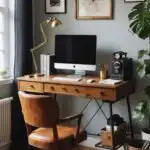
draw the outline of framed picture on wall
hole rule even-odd
[[[61,13],[59,14],[63,13],[66,13],[66,0],[45,0],[45,13],[48,14],[56,14]]]
[[[124,0],[125,3],[136,2],[142,2],[146,0]]]
[[[95,20],[102,19],[112,19],[113,17],[113,0],[76,0],[76,19],[90,20],[95,19]]]

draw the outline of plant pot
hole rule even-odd
[[[142,150],[143,142],[142,140],[137,140],[136,139],[128,141],[128,150]]]
[[[142,139],[146,141],[150,141],[150,129],[146,128],[147,129],[143,129],[142,132]]]

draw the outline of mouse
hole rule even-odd
[[[88,78],[87,83],[90,83],[97,82],[93,79],[89,79]]]

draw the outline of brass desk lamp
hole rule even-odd
[[[40,76],[40,74],[38,74],[38,69],[34,53],[35,51],[45,46],[48,41],[46,34],[45,35],[44,28],[45,28],[49,25],[51,25],[51,28],[54,28],[62,24],[61,21],[54,17],[51,17],[45,21],[41,23],[40,24],[40,28],[44,41],[38,45],[31,49],[30,49],[32,56],[34,67],[36,74],[33,75],[36,76]]]

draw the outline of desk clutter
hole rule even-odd
[[[126,123],[123,118],[118,115],[119,114],[114,114],[112,117],[112,121],[109,117],[107,120],[107,125],[102,129],[101,130],[101,134],[100,132],[101,138],[100,140],[102,141],[100,143],[96,144],[96,147],[105,148],[109,148],[110,150],[113,146],[112,136],[112,132],[111,127],[113,121],[114,127],[114,133],[115,143],[114,143],[116,148],[122,145],[122,143],[123,145],[125,141],[126,129]]]
[[[125,52],[120,51],[118,52],[113,53],[113,59],[112,63],[110,76],[109,77],[108,70],[108,65],[106,64],[102,64],[100,65],[99,80],[100,78],[99,84],[114,85],[127,80],[132,80],[133,76],[133,64],[132,59],[127,57],[127,53]],[[56,73],[55,64],[55,55],[48,55],[42,54],[41,53],[40,58],[41,74],[47,75],[48,76]],[[68,77],[68,75],[64,76],[62,80],[62,77],[56,77],[52,80],[59,80],[71,82],[81,82],[84,77],[80,76],[80,80],[78,75],[71,75],[73,77]],[[98,82],[93,78],[89,78],[87,81],[88,84],[94,83]],[[77,76],[78,76],[76,80],[75,77]]]

